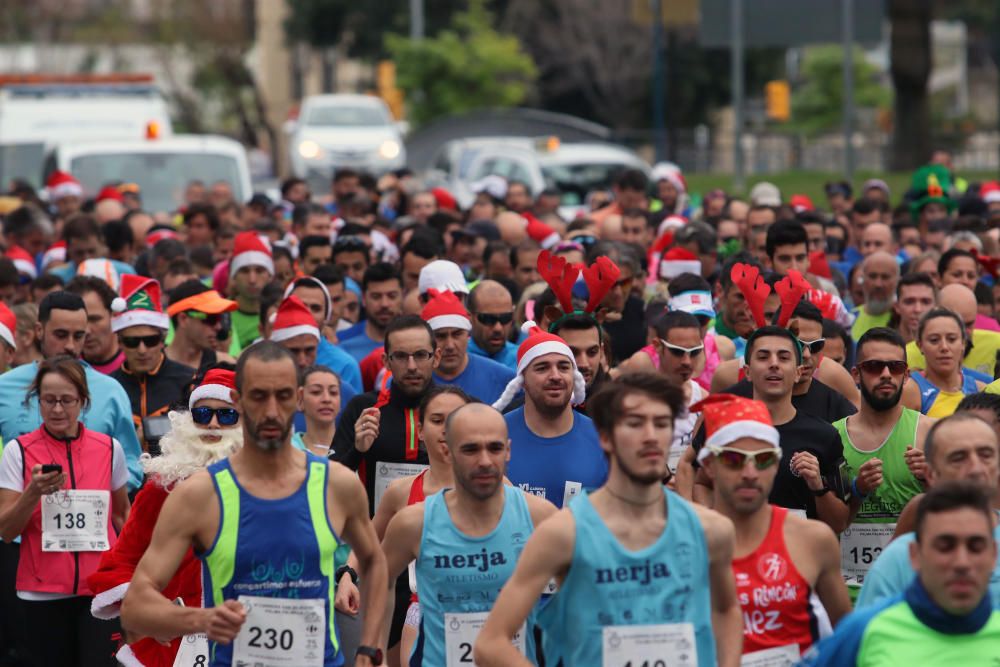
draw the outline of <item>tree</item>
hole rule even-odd
[[[792,98],[792,117],[788,127],[809,134],[814,134],[841,127],[843,122],[843,49],[838,46],[821,46],[807,50],[802,69],[803,84],[794,91]],[[852,51],[855,105],[859,108],[873,108],[888,107],[892,94],[877,81],[877,69],[868,63],[859,49]]]
[[[441,31],[435,37],[417,41],[395,34],[386,35],[386,44],[397,68],[397,85],[406,93],[409,118],[417,125],[438,117],[486,107],[512,107],[524,102],[537,75],[534,63],[522,50],[517,38],[497,32],[491,25],[491,17],[480,0],[472,0],[468,11],[455,14],[449,28]]]
[[[890,167],[895,170],[908,170],[917,168],[926,162],[930,155],[930,107],[928,91],[928,84],[931,68],[931,45],[930,24],[932,16],[932,0],[889,0],[888,9],[891,26],[891,42],[890,46],[891,72],[895,93],[892,150]]]

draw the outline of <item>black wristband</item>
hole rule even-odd
[[[335,571],[335,582],[339,583],[345,573],[349,573],[353,584],[357,585],[359,581],[359,577],[356,571],[348,565],[343,565]]]

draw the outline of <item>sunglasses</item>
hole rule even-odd
[[[701,345],[689,348],[675,345],[668,342],[660,338],[660,341],[666,350],[667,349],[675,358],[681,358],[687,354],[693,358],[696,357],[702,353],[704,349],[704,345]]]
[[[568,240],[577,243],[585,247],[589,247],[597,242],[597,238],[591,235],[581,235],[572,237]]]
[[[221,314],[209,314],[198,311],[186,311],[186,315],[192,318],[200,321],[204,324],[210,327],[214,327],[224,322],[224,316]]]
[[[478,322],[485,326],[494,326],[497,324],[506,325],[512,322],[513,318],[513,313],[503,313],[499,314],[483,313],[476,313],[475,315]]]
[[[857,367],[862,371],[873,376],[881,375],[885,368],[889,369],[890,374],[900,376],[906,372],[908,365],[906,361],[898,360],[877,360],[873,359],[857,363]]]
[[[224,408],[196,407],[191,409],[190,413],[194,422],[199,425],[207,425],[211,423],[213,416],[217,418],[219,426],[231,426],[237,424],[239,420],[239,412],[234,408]]]
[[[150,349],[160,344],[163,340],[163,336],[160,334],[153,334],[155,335],[143,336],[121,336],[121,342],[124,347],[131,349],[139,348],[140,344],[144,344],[146,348]]]
[[[776,448],[756,451],[752,452],[730,447],[724,447],[713,450],[718,461],[725,467],[732,470],[742,470],[748,460],[752,459],[757,470],[764,470],[776,464],[781,459],[781,450]]]
[[[814,355],[818,354],[824,349],[825,343],[825,338],[821,338],[811,341],[806,341],[799,338],[799,342],[804,348],[808,348],[811,354]]]

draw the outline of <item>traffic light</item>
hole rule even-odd
[[[790,88],[788,82],[784,80],[769,81],[765,86],[766,108],[766,112],[769,119],[781,122],[785,122],[789,120],[790,116]]]

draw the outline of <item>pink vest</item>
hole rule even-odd
[[[66,489],[112,490],[111,486],[113,457],[112,439],[107,435],[89,430],[80,423],[78,437],[71,441],[60,440],[50,435],[43,426],[30,433],[18,437],[16,441],[21,448],[23,464],[22,471],[25,488],[29,484],[33,465],[59,463],[67,479]],[[93,594],[87,583],[87,577],[97,569],[102,552],[43,552],[41,546],[41,503],[35,508],[23,532],[15,589],[19,591],[54,593],[89,596]],[[109,544],[113,547],[117,538],[109,518],[108,525]]]

